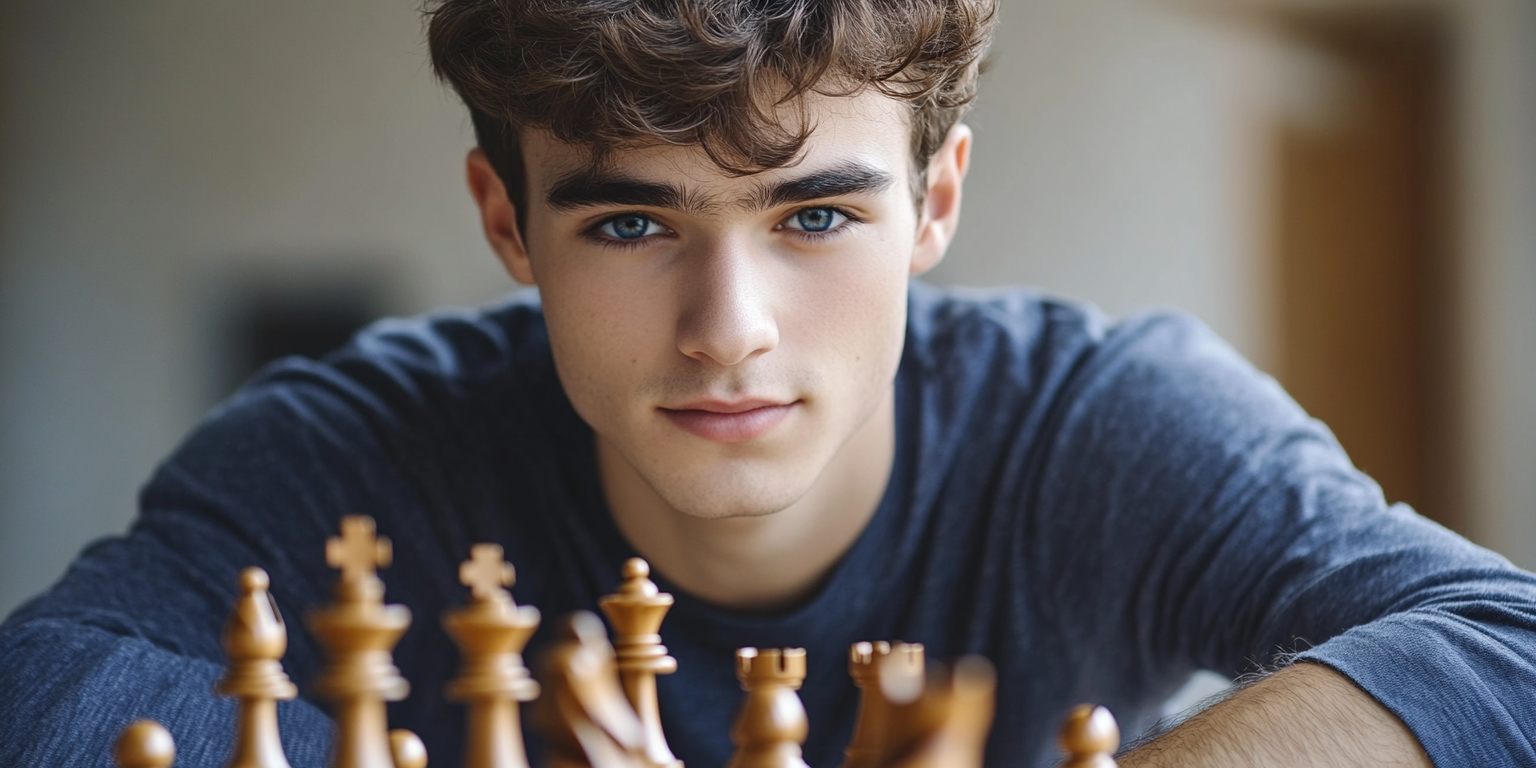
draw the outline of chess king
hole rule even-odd
[[[1105,743],[1109,729],[1079,701],[1108,705],[1130,736],[1148,731],[1165,699],[1197,668],[1257,676],[1225,700],[1118,757],[1121,766],[1536,766],[1536,579],[1384,498],[1319,424],[1194,319],[1164,312],[1111,321],[1090,307],[1024,290],[940,291],[913,279],[941,260],[956,231],[973,136],[963,123],[998,10],[991,0],[438,0],[428,6],[431,65],[464,101],[477,135],[465,172],[490,248],[516,282],[538,287],[489,306],[379,324],[324,359],[275,365],[209,416],[150,478],[130,532],[87,549],[58,583],[0,625],[0,766],[103,766],[125,724],[149,717],[175,733],[179,766],[225,765],[237,724],[266,733],[274,717],[288,763],[306,768],[355,752],[405,767],[420,757],[403,737],[397,754],[378,737],[381,721],[416,732],[438,766],[462,765],[468,728],[492,728],[535,691],[508,667],[493,683],[465,684],[456,637],[489,616],[529,629],[482,575],[475,589],[497,606],[465,605],[461,566],[474,544],[497,544],[517,570],[516,599],[554,618],[595,607],[640,555],[657,590],[674,596],[662,629],[675,670],[636,642],[607,648],[591,620],[539,623],[526,653],[555,660],[537,701],[566,707],[551,736],[528,735],[535,764],[570,764],[572,744],[603,745],[572,703],[614,673],[651,666],[655,713],[616,709],[596,719],[606,737],[648,753],[653,713],[673,759],[701,768],[741,757],[731,735],[746,685],[759,711],[798,717],[784,692],[797,684],[807,732],[793,751],[742,731],[746,755],[783,754],[818,768],[839,765],[855,735],[861,688],[846,673],[850,646],[879,639],[922,643],[929,658],[987,657],[997,680],[986,765],[1051,766],[1059,721],[1073,711],[1081,742]],[[225,663],[223,617],[258,591],[293,623],[282,660],[296,692],[272,672],[270,623],[248,605],[238,676]],[[315,547],[360,512],[394,543],[383,573],[338,549],[343,588]],[[127,757],[162,760],[165,740],[138,730]],[[338,743],[336,722],[370,734],[367,744]],[[372,603],[382,589],[417,620]],[[779,723],[773,739],[798,737],[798,725]],[[800,651],[737,656],[747,646]],[[361,620],[384,635],[347,633]],[[362,683],[335,670],[369,669]]]

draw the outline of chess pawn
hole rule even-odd
[[[1113,753],[1119,747],[1120,734],[1117,723],[1107,708],[1083,703],[1074,708],[1067,717],[1060,732],[1059,745],[1068,756],[1067,760],[1061,764],[1059,768],[1116,768]]]
[[[327,541],[326,556],[329,566],[342,570],[335,589],[335,604],[309,614],[306,622],[325,652],[327,664],[313,686],[317,694],[333,703],[337,725],[332,766],[336,768],[394,768],[387,732],[385,702],[405,698],[410,688],[392,662],[391,651],[410,623],[410,611],[403,606],[383,604],[384,586],[374,569],[390,564],[392,552],[388,539],[376,537],[373,519],[363,516],[348,516],[341,520],[342,536]]]
[[[175,749],[174,742],[169,732],[157,722],[145,719],[134,722],[123,730],[115,745],[114,758],[119,768],[171,768],[175,759]]]
[[[857,642],[850,647],[849,674],[861,692],[860,708],[853,737],[847,749],[843,768],[876,768],[902,747],[893,743],[897,736],[915,735],[893,733],[894,706],[911,702],[922,691],[925,680],[924,650],[921,644],[879,642]]]
[[[674,756],[666,742],[660,720],[655,675],[674,673],[677,668],[677,661],[668,654],[658,633],[661,623],[675,600],[670,594],[661,593],[649,578],[650,570],[645,560],[631,557],[623,566],[623,581],[617,593],[602,598],[598,603],[614,629],[617,666],[625,694],[643,724],[645,737],[644,752],[648,761],[658,768],[683,768],[683,763]]]
[[[294,698],[298,691],[283,670],[279,661],[286,651],[287,637],[286,627],[268,590],[270,579],[264,570],[251,566],[240,575],[241,594],[223,629],[222,643],[230,662],[225,676],[216,683],[215,692],[238,700],[237,727],[233,754],[228,768],[289,768],[279,738],[275,702]]]
[[[530,676],[520,654],[541,620],[537,608],[516,605],[505,588],[514,582],[513,566],[505,562],[502,547],[494,544],[477,544],[472,547],[471,558],[460,565],[460,582],[471,589],[471,604],[443,615],[444,627],[461,651],[462,662],[459,676],[446,688],[449,700],[467,702],[468,714],[464,768],[529,768],[518,715],[518,703],[535,700],[540,687]]]
[[[803,649],[766,649],[742,648],[737,651],[737,671],[740,682],[747,695],[731,731],[736,750],[726,768],[808,768],[802,757],[802,746],[808,734],[807,714],[797,692],[806,677],[806,655]]]

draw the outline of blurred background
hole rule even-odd
[[[1357,462],[1381,481],[1387,493],[1527,566],[1536,566],[1536,198],[1536,3],[1531,0],[1004,0],[1003,24],[973,123],[978,139],[960,239],[930,280],[947,284],[1031,284],[1095,303],[1118,315],[1147,307],[1176,307],[1201,317],[1332,426]],[[416,0],[136,0],[5,0],[0,3],[0,615],[51,583],[85,542],[126,528],[140,483],[197,419],[261,362],[283,353],[318,354],[373,317],[485,301],[513,288],[485,247],[460,172],[472,136],[461,106],[429,76]]]

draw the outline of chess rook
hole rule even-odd
[[[1116,721],[1107,708],[1083,703],[1074,708],[1067,717],[1060,732],[1059,745],[1068,756],[1067,760],[1061,764],[1059,768],[1115,768],[1116,763],[1112,756],[1119,745],[1120,735]]]
[[[385,702],[403,699],[410,687],[392,662],[391,651],[411,622],[410,611],[403,606],[383,604],[384,588],[374,569],[390,565],[392,552],[388,539],[376,537],[373,519],[363,516],[346,516],[341,521],[342,536],[327,540],[326,563],[342,572],[335,589],[335,604],[307,615],[307,624],[326,654],[327,664],[314,685],[315,693],[332,702],[337,724],[333,768],[394,768],[387,731]]]
[[[925,680],[924,650],[921,644],[879,642],[858,642],[850,647],[849,674],[861,692],[860,709],[853,737],[847,749],[843,768],[877,768],[910,746],[910,740],[917,733],[895,729],[896,706],[912,702],[923,691]]]
[[[230,768],[290,768],[279,739],[276,715],[276,701],[293,699],[298,691],[283,670],[280,661],[287,648],[286,626],[269,591],[269,577],[263,569],[251,567],[244,570],[240,577],[241,595],[223,630],[222,643],[229,660],[226,675],[215,684],[215,693],[236,698],[238,703],[237,728]]]
[[[675,672],[678,664],[661,642],[659,627],[675,599],[669,594],[661,593],[649,577],[649,566],[644,559],[631,558],[623,565],[623,581],[617,593],[602,598],[599,604],[614,629],[617,666],[624,692],[644,727],[644,751],[647,761],[658,768],[683,768],[683,763],[674,756],[666,742],[660,720],[655,676]]]
[[[499,544],[475,544],[471,550],[471,558],[460,565],[460,582],[471,589],[471,603],[464,608],[448,612],[443,618],[444,627],[459,648],[462,659],[460,673],[448,686],[446,693],[449,700],[465,702],[468,708],[464,768],[529,768],[518,713],[518,703],[535,700],[540,690],[522,661],[522,651],[541,620],[537,608],[515,605],[506,587],[511,586],[515,575]]]
[[[806,675],[806,655],[803,649],[766,649],[742,648],[737,651],[737,670],[746,698],[733,726],[731,736],[736,749],[726,768],[808,768],[802,757],[802,746],[808,734],[807,715],[797,693]]]

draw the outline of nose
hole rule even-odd
[[[683,265],[684,300],[676,334],[678,347],[683,354],[701,361],[729,366],[741,363],[776,347],[780,336],[772,305],[769,256],[754,253],[743,244],[724,244],[709,248]]]

